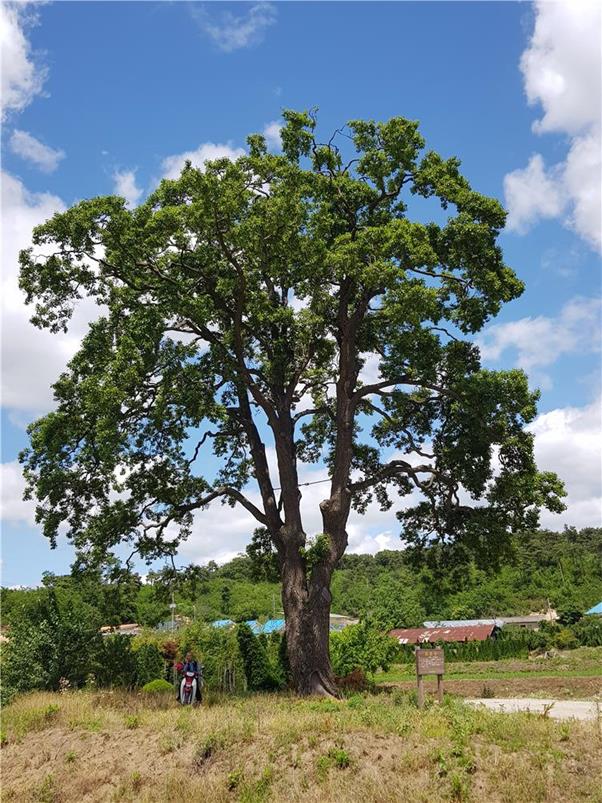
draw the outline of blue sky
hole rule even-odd
[[[504,200],[511,216],[501,239],[507,261],[528,285],[523,297],[507,306],[481,336],[485,359],[493,367],[522,366],[542,392],[539,420],[534,424],[539,465],[559,472],[567,482],[570,503],[566,514],[543,521],[548,526],[600,524],[600,168],[599,5],[584,3],[201,3],[51,3],[40,6],[3,4],[2,25],[12,43],[5,49],[3,132],[3,374],[2,379],[3,585],[38,583],[42,570],[67,571],[72,554],[66,544],[51,552],[32,521],[31,505],[19,502],[21,486],[15,455],[26,443],[25,424],[52,407],[48,389],[85,330],[85,310],[67,338],[33,331],[15,284],[17,250],[26,246],[31,227],[82,198],[121,191],[135,203],[187,154],[197,161],[215,152],[236,154],[251,131],[276,130],[282,108],[319,108],[319,128],[326,136],[349,119],[401,116],[419,120],[428,147],[462,158],[463,170],[476,189]],[[243,548],[254,524],[241,513],[219,508],[201,519],[182,555],[185,560],[225,559]],[[373,511],[350,526],[351,549],[365,552],[400,544],[395,520]]]

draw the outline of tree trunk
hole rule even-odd
[[[294,555],[289,554],[283,566],[282,576],[283,584],[282,597],[286,623],[286,643],[293,688],[300,695],[338,696],[329,656],[329,620],[331,597],[329,588],[331,571],[323,566],[314,567],[310,578],[306,578],[305,563],[298,553]]]

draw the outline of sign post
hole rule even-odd
[[[423,679],[425,675],[437,675],[437,694],[439,703],[443,703],[444,652],[442,648],[423,649],[416,647],[415,650],[416,662],[417,684],[418,688],[417,695],[418,708],[422,708],[424,704],[424,683]]]

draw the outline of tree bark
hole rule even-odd
[[[304,559],[296,549],[296,556],[289,551],[282,568],[282,596],[286,625],[286,645],[293,689],[301,695],[339,696],[329,657],[329,621],[331,598],[330,587],[331,570],[325,565],[315,566],[308,578]]]

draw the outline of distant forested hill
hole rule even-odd
[[[499,566],[482,565],[477,554],[467,561],[467,556],[430,547],[419,554],[411,550],[385,551],[372,555],[344,555],[332,583],[332,612],[370,618],[384,627],[416,625],[426,618],[467,618],[528,613],[552,607],[582,612],[602,599],[602,529],[588,528],[580,530],[569,528],[562,532],[540,531],[518,535]],[[149,575],[149,581],[144,585],[138,576],[122,576],[119,582],[94,573],[74,570],[71,576],[46,575],[40,590],[2,590],[3,623],[9,623],[15,615],[35,615],[36,605],[42,596],[52,594],[94,610],[103,624],[115,624],[132,620],[151,627],[171,616],[168,605],[173,590],[178,614],[210,620],[227,617],[236,620],[271,616],[280,612],[280,591],[274,561],[265,544],[256,534],[247,553],[220,567],[215,564],[187,567],[176,574],[167,570]]]

